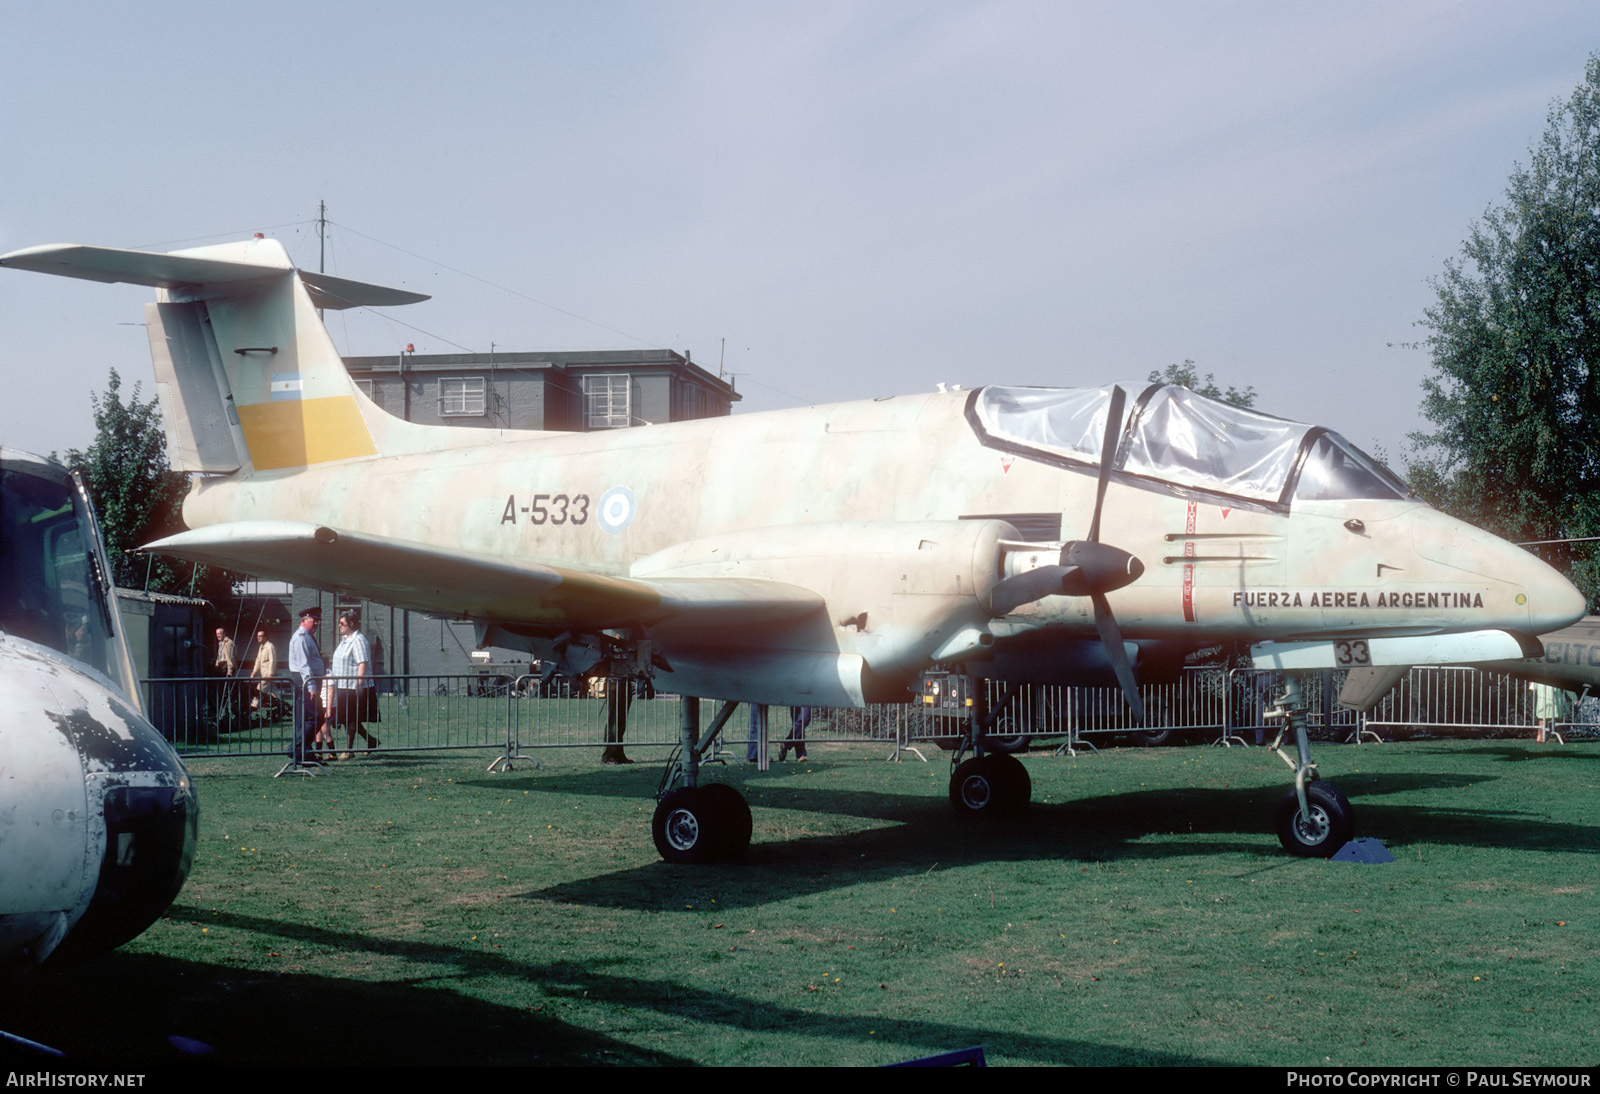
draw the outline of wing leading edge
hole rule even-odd
[[[672,622],[705,625],[772,623],[801,618],[823,608],[823,597],[803,587],[760,578],[676,578],[640,579],[601,575],[542,563],[476,554],[294,521],[242,521],[187,531],[146,545],[140,549],[317,587],[336,588],[398,606],[445,616],[505,624],[555,625],[602,629]]]

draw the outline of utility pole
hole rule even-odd
[[[325,200],[319,200],[319,213],[317,221],[317,232],[319,240],[319,272],[325,272],[325,253],[326,213]],[[318,307],[317,312],[320,321],[324,315],[324,309]]]

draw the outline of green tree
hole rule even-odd
[[[1164,371],[1152,371],[1148,377],[1148,382],[1172,384],[1186,388],[1204,396],[1247,408],[1253,407],[1256,394],[1254,386],[1248,386],[1242,390],[1230,386],[1225,391],[1216,384],[1214,374],[1208,372],[1201,380],[1195,361],[1186,358],[1182,364],[1169,364]]]
[[[1459,257],[1431,282],[1437,299],[1421,321],[1434,372],[1424,382],[1422,413],[1434,429],[1411,435],[1417,451],[1409,469],[1412,487],[1442,509],[1517,541],[1600,534],[1600,223],[1600,54],[1587,63],[1584,81],[1567,101],[1552,104],[1543,138],[1531,149],[1529,166],[1514,165],[1502,206],[1491,207],[1472,229]],[[1546,555],[1593,598],[1600,589],[1600,572],[1584,549],[1559,546]]]
[[[183,529],[179,510],[188,486],[184,476],[170,470],[157,400],[141,400],[137,383],[125,399],[119,374],[112,368],[105,393],[91,396],[96,432],[95,441],[85,450],[68,450],[63,462],[82,476],[95,508],[106,544],[115,583],[121,587],[204,596],[215,591],[218,576],[195,564],[157,556],[142,556],[132,553],[139,545]]]

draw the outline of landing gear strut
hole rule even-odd
[[[1318,781],[1316,765],[1311,761],[1307,731],[1306,708],[1297,675],[1291,673],[1284,677],[1284,692],[1266,714],[1267,719],[1283,721],[1271,748],[1295,771],[1295,787],[1279,802],[1276,824],[1281,843],[1291,854],[1303,857],[1331,857],[1352,837],[1354,830],[1354,811],[1345,795],[1331,784]],[[1297,753],[1292,758],[1282,747],[1285,735],[1293,731]]]
[[[987,736],[996,719],[988,709],[982,680],[969,674],[964,683],[971,706],[967,736],[952,758],[953,767],[948,794],[956,812],[971,816],[992,816],[1014,814],[1024,808],[1031,798],[1031,779],[1025,766],[1014,756],[997,749]],[[1009,695],[998,706],[1002,712],[1010,699]],[[961,759],[969,750],[975,754],[966,759]]]
[[[699,699],[685,695],[683,700],[682,741],[680,754],[668,764],[652,820],[652,838],[663,859],[674,863],[697,863],[717,861],[740,856],[747,850],[752,832],[752,817],[747,802],[736,789],[721,783],[699,785],[698,774],[701,756],[710,748],[737,707],[737,702],[725,702],[703,736],[699,730]]]

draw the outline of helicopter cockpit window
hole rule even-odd
[[[1119,450],[1118,470],[1180,486],[1272,504],[1280,503],[1303,438],[1311,427],[1219,402],[1175,386],[1123,385],[1129,396],[1127,433]],[[975,398],[974,409],[983,432],[1005,443],[1098,466],[1111,396],[1109,386],[1095,389],[983,388]]]
[[[1323,432],[1313,441],[1300,470],[1294,496],[1298,500],[1392,499],[1412,497],[1410,489],[1380,462],[1365,454],[1336,433]]]
[[[109,675],[106,611],[94,573],[86,522],[78,507],[75,493],[67,482],[6,466],[0,473],[0,630],[56,650]]]

